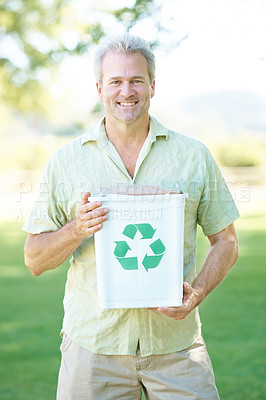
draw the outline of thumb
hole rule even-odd
[[[89,192],[87,192],[82,195],[81,205],[84,205],[88,203],[89,201],[88,202],[88,197],[92,196],[91,195],[91,193]]]
[[[193,291],[193,289],[191,285],[186,282],[184,282],[183,285],[183,298],[184,300],[188,298],[189,296]]]

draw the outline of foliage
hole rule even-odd
[[[0,150],[1,162],[1,169],[18,169],[26,170],[39,168],[43,168],[46,162],[49,157],[51,150],[50,151],[46,148],[41,146],[41,144],[37,142],[27,143],[27,152],[20,151],[23,145],[20,141],[17,146],[15,152],[11,142],[9,143],[5,142],[5,149]]]
[[[153,0],[136,0],[134,5],[135,6],[131,8],[129,7],[125,7],[118,10],[114,11],[114,14],[119,21],[121,21],[125,22],[127,26],[127,30],[128,30],[135,24],[137,20],[146,16],[150,15],[153,5]]]
[[[264,164],[266,159],[266,143],[262,141],[254,139],[242,137],[238,137],[228,141],[219,143],[214,152],[220,165],[227,167],[252,167],[259,166]]]
[[[2,400],[45,400],[55,398],[58,371],[60,360],[59,346],[60,342],[59,333],[63,316],[62,301],[67,268],[67,263],[54,271],[48,272],[37,278],[32,276],[23,264],[23,246],[26,235],[20,230],[21,223],[12,221],[0,225],[0,250],[2,255],[0,263],[0,300],[2,306],[0,310],[0,396]],[[201,316],[203,323],[203,332],[213,363],[218,388],[222,399],[233,400],[260,400],[265,398],[266,389],[265,376],[265,345],[264,334],[266,327],[264,315],[265,294],[264,283],[266,278],[265,261],[265,215],[246,215],[236,222],[240,244],[240,258],[227,277],[204,301],[200,307]],[[200,263],[208,246],[207,240],[200,232],[198,250]]]
[[[135,7],[125,7],[114,11],[113,14],[117,19],[118,21],[122,22],[128,32],[140,19],[142,19],[151,16],[155,10],[154,1],[152,0],[136,0],[134,6]],[[157,42],[150,43],[152,48],[159,44]],[[158,22],[157,25],[158,30],[162,30],[162,27]],[[160,8],[158,6],[157,10]]]
[[[69,141],[69,137],[65,136],[45,135],[28,136],[6,138],[3,141],[3,146],[0,147],[1,170],[27,170],[42,169],[51,155],[55,151]],[[26,148],[28,151],[21,151]]]
[[[0,3],[0,48],[1,52],[0,59],[0,89],[4,102],[12,105],[22,111],[31,111],[37,109],[45,109],[45,104],[50,100],[41,96],[50,79],[54,69],[63,59],[70,56],[83,54],[93,44],[98,43],[101,37],[105,34],[105,30],[101,24],[100,19],[90,16],[91,10],[86,9],[86,16],[75,6],[75,0],[51,0],[47,1],[41,0],[7,0]],[[128,30],[138,21],[146,17],[152,13],[154,0],[135,0],[133,6],[117,10],[101,11],[101,15],[106,13],[114,16],[118,22]]]

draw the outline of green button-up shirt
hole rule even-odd
[[[134,177],[131,178],[114,146],[107,138],[103,121],[83,135],[58,150],[48,161],[42,177],[39,196],[30,215],[22,229],[34,234],[57,230],[75,217],[81,200],[82,193],[89,191],[94,195],[99,194],[100,187],[127,184],[157,185],[169,189],[178,189],[188,193],[185,209],[184,252],[184,280],[191,283],[195,276],[196,240],[197,224],[202,227],[204,234],[208,236],[219,232],[232,223],[239,215],[233,200],[217,165],[204,145],[198,141],[169,130],[151,117],[149,133],[137,159]],[[201,326],[197,308],[183,320],[177,321],[156,312],[144,309],[119,309],[107,310],[101,309],[98,303],[94,243],[93,237],[84,240],[71,259],[65,289],[63,331],[76,343],[94,353],[114,355],[135,355],[138,341],[142,356],[175,352],[190,346],[200,334]]]

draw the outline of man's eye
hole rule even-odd
[[[111,81],[110,84],[113,85],[117,85],[121,82],[117,80],[115,81]]]

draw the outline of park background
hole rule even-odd
[[[50,155],[58,148],[91,127],[103,113],[97,97],[92,66],[93,50],[103,35],[128,31],[147,39],[154,49],[157,61],[156,93],[151,105],[151,113],[170,128],[203,141],[211,150],[221,168],[241,214],[241,218],[236,223],[240,245],[240,258],[228,276],[200,307],[204,335],[214,366],[217,384],[222,400],[249,400],[266,398],[265,366],[266,346],[264,333],[266,328],[265,315],[266,296],[265,292],[266,194],[266,46],[266,3],[262,0],[116,0],[110,1],[56,0],[2,0],[0,6],[0,216],[0,398],[4,400],[51,400],[55,398],[57,376],[60,360],[60,331],[63,313],[62,302],[68,264],[36,278],[24,267],[23,248],[26,235],[21,229],[36,195],[41,171]],[[199,228],[197,263],[199,268],[209,244]]]

